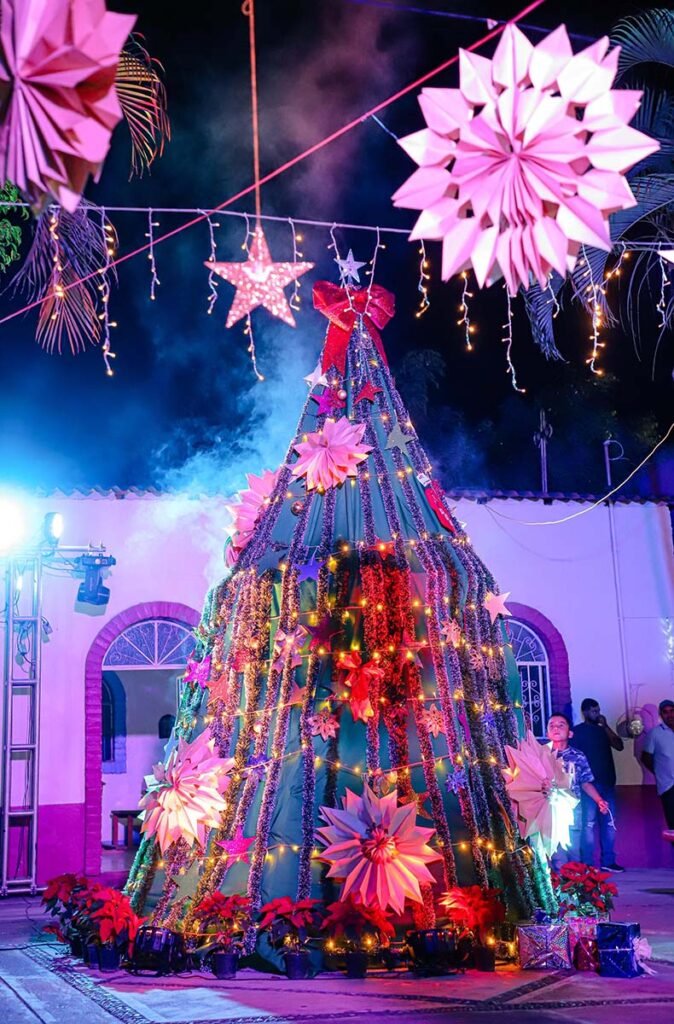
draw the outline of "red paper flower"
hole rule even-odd
[[[438,904],[446,909],[448,918],[473,930],[480,930],[492,925],[503,921],[505,917],[505,905],[500,901],[501,890],[490,888],[484,889],[478,885],[463,887],[456,886],[447,891],[440,900]]]
[[[376,933],[381,939],[394,937],[395,930],[387,914],[375,905],[366,905],[351,894],[346,897],[327,906],[327,914],[321,927],[337,939],[343,936],[360,939],[367,933]]]

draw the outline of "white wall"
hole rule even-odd
[[[580,703],[585,696],[596,697],[612,725],[630,704],[657,704],[665,695],[674,698],[674,664],[668,659],[663,624],[674,615],[674,560],[670,519],[667,506],[630,504],[614,506],[628,680],[624,684],[607,506],[590,510],[587,504],[555,502],[548,506],[540,502],[496,501],[483,505],[461,500],[456,513],[466,524],[475,548],[495,575],[502,591],[511,591],[512,600],[536,608],[553,622],[565,641],[568,652],[574,711],[579,718]],[[619,784],[641,783],[643,775],[631,752],[631,743],[626,743],[626,753],[616,758]],[[542,524],[575,515],[574,519],[555,525]]]

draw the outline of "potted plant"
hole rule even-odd
[[[493,888],[484,888],[478,885],[462,887],[456,886],[444,893],[438,904],[446,911],[449,921],[471,931],[478,941],[473,951],[473,963],[480,970],[491,971],[495,969],[495,941],[492,928],[505,920],[505,907],[500,898],[502,890]]]
[[[244,933],[251,923],[251,902],[249,897],[235,894],[227,896],[218,891],[205,897],[195,906],[193,914],[195,922],[206,940],[206,944],[200,947],[199,953],[209,954],[214,975],[219,979],[232,979],[236,976],[238,961],[241,950]]]
[[[329,934],[328,948],[337,948],[344,951],[346,960],[346,972],[348,978],[362,978],[366,976],[369,954],[382,945],[388,945],[388,940],[396,934],[387,914],[376,906],[368,907],[349,894],[345,899],[339,900],[329,905],[322,926]]]
[[[122,955],[131,954],[137,932],[144,920],[136,915],[127,896],[115,889],[100,889],[92,894],[92,902],[90,910],[91,937],[95,939],[98,946],[98,960],[101,971],[110,972],[118,969]]]
[[[310,929],[317,929],[320,924],[319,900],[309,898],[295,901],[286,896],[272,900],[260,908],[259,929],[267,931],[272,944],[283,949],[285,956],[286,972],[288,979],[297,980],[308,978],[310,972],[309,952],[305,947],[309,936]]]
[[[79,957],[83,956],[82,936],[75,922],[75,915],[80,908],[82,896],[89,888],[89,881],[86,876],[69,873],[65,873],[48,880],[41,901],[47,912],[53,917],[57,917],[57,922],[44,927],[45,932],[56,935],[59,941],[69,944],[71,955]]]
[[[608,919],[618,892],[617,886],[609,880],[609,874],[593,866],[578,862],[568,862],[561,867],[559,872],[553,872],[552,877],[553,888],[559,902],[558,916],[568,923],[570,946],[572,961],[578,970],[598,970],[599,960],[596,940],[597,922]]]

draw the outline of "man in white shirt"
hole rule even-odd
[[[672,836],[666,835],[667,839],[674,838],[674,701],[667,699],[660,702],[659,711],[662,721],[648,733],[641,755],[641,761],[645,767],[655,775],[657,792],[661,800],[668,829]]]

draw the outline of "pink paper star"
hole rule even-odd
[[[209,683],[209,704],[217,700],[225,702],[229,695],[229,672],[223,672],[214,680]]]
[[[425,725],[434,738],[437,738],[439,734],[445,732],[443,717],[440,710],[434,702],[431,706],[423,711],[422,716]]]
[[[373,403],[375,398],[378,393],[383,393],[383,389],[380,388],[373,385],[368,381],[362,388],[354,400],[354,405],[364,400],[366,400]]]
[[[262,228],[259,224],[254,230],[247,261],[243,262],[222,262],[204,261],[208,269],[235,286],[236,293],[226,321],[226,328],[230,327],[258,307],[263,307],[275,317],[292,326],[296,324],[283,288],[314,267],[314,263],[273,263]]]
[[[242,828],[238,827],[232,840],[218,841],[217,844],[228,855],[229,859],[235,862],[240,860],[244,863],[249,863],[249,848],[254,842],[254,838],[247,838],[243,836]]]
[[[309,717],[308,722],[312,732],[312,736],[319,736],[325,741],[331,738],[335,738],[339,725],[338,718],[328,710],[323,710]]]
[[[337,389],[333,388],[325,388],[323,392],[319,395],[312,394],[311,398],[317,402],[316,415],[333,415],[346,405],[345,401],[340,398]]]
[[[458,646],[461,640],[461,629],[459,623],[454,619],[443,621],[441,628],[441,633],[446,642],[450,643],[454,646]]]
[[[509,592],[497,595],[490,591],[486,595],[484,601],[484,606],[489,613],[492,625],[499,614],[505,618],[511,616],[511,612],[506,608],[505,603],[511,593]]]
[[[208,656],[199,662],[193,659],[188,660],[184,681],[187,683],[196,682],[204,689],[208,684],[211,667],[211,658]]]
[[[334,627],[332,621],[332,616],[327,612],[316,625],[306,627],[311,636],[309,647],[310,651],[321,647],[327,650],[331,650],[331,646],[332,638],[341,631]]]
[[[304,701],[306,691],[306,687],[300,687],[295,680],[288,699],[288,705],[301,705]]]

